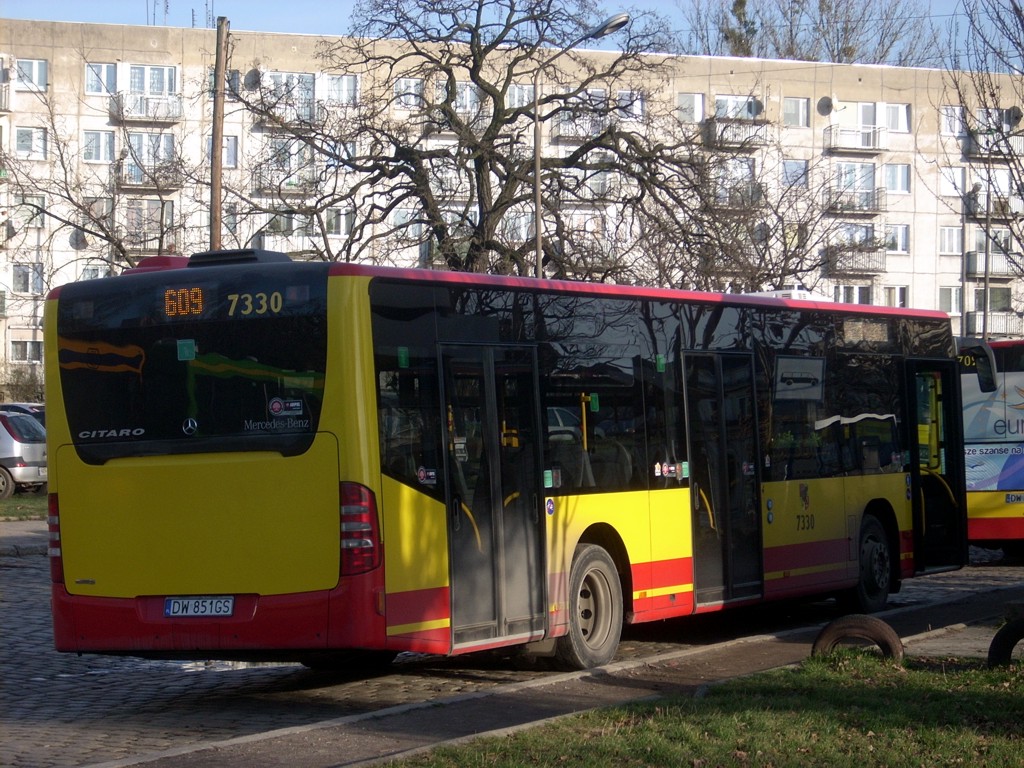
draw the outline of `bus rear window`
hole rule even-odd
[[[267,449],[291,456],[307,450],[317,429],[322,400],[327,347],[326,300],[327,269],[322,265],[283,265],[208,267],[123,276],[67,285],[60,291],[58,311],[58,359],[63,397],[73,441],[82,459],[91,463],[131,455]]]

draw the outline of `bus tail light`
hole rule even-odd
[[[47,553],[49,559],[51,582],[57,584],[64,584],[64,578],[59,519],[59,507],[57,494],[51,492],[48,496],[48,546]]]
[[[340,488],[341,546],[341,576],[349,576],[367,572],[377,568],[381,562],[381,547],[378,518],[374,496],[368,488],[354,483],[341,483]]]

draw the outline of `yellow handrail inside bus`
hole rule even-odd
[[[482,542],[478,526],[470,509],[464,502],[460,500],[460,506],[466,515],[473,528],[478,550],[479,552],[483,553]]]
[[[702,501],[706,507],[708,512],[709,524],[712,530],[718,531],[715,523],[712,506],[708,498],[701,487],[698,491]]]

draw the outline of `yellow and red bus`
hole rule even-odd
[[[1001,340],[989,342],[995,361],[997,390],[989,392],[979,389],[976,360],[969,354],[961,358],[968,509],[968,541],[980,546],[1000,548],[1011,557],[1024,557],[1024,340]]]
[[[960,381],[948,316],[940,313],[656,289],[309,262],[261,251],[231,251],[152,259],[126,275],[63,285],[47,297],[46,324],[52,607],[57,650],[167,658],[294,659],[314,666],[409,651],[448,655],[515,646],[580,669],[612,660],[624,625],[800,596],[837,595],[857,611],[878,611],[906,577],[964,565],[967,556]]]

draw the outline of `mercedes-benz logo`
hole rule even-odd
[[[195,418],[188,418],[183,422],[182,427],[183,433],[188,436],[194,435],[198,428],[198,424]]]

